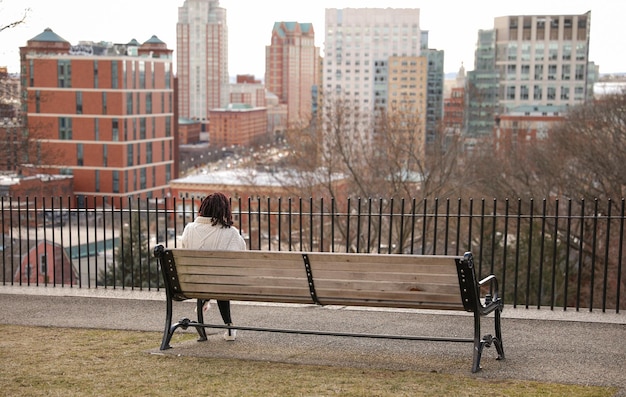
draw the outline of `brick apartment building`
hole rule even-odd
[[[227,108],[219,109],[213,109],[209,112],[211,121],[209,128],[209,142],[211,146],[216,147],[243,146],[249,146],[267,141],[268,137],[267,129],[268,121],[266,108],[257,107],[253,107],[243,104],[231,104]]]
[[[92,206],[94,202],[105,204],[110,197],[113,203],[128,202],[127,198],[147,198],[167,195],[169,180],[173,178],[176,143],[174,138],[177,122],[172,64],[172,52],[156,35],[142,44],[133,39],[127,44],[83,42],[73,46],[49,28],[20,47],[21,67],[21,86],[26,127],[31,137],[35,137],[43,146],[44,155],[29,160],[41,172],[74,176],[75,206]]]

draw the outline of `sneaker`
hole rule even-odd
[[[224,339],[227,341],[234,341],[236,338],[236,329],[227,329],[224,334]],[[232,324],[227,324],[228,326],[232,326]]]
[[[210,301],[208,300],[206,300],[203,305],[202,312],[205,316],[207,314],[210,309]],[[198,313],[197,312],[197,305],[194,309],[194,312]]]

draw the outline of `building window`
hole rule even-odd
[[[574,95],[574,99],[578,101],[584,99],[584,88],[579,86],[577,87],[575,87]]]
[[[130,144],[128,145],[127,146],[127,166],[132,166],[133,164],[134,157],[133,152],[133,146],[134,145]]]
[[[562,65],[561,68],[561,80],[570,80],[571,68],[571,66],[569,65]]]
[[[71,64],[69,60],[57,60],[57,69],[58,87],[63,88],[71,88]]]
[[[102,114],[107,114],[107,94],[106,92],[102,92]]]
[[[111,87],[114,88],[118,88],[118,62],[116,61],[112,61],[111,64]]]
[[[112,189],[113,193],[119,193],[119,171],[112,171]]]
[[[146,96],[146,113],[148,114],[152,114],[152,93],[147,93]]]
[[[81,91],[77,91],[76,94],[76,114],[82,114],[83,112],[83,96]]]
[[[165,70],[165,88],[169,89],[170,88],[171,73],[170,68],[171,70],[171,65],[170,63],[166,63],[164,64]]]
[[[533,91],[534,91],[533,95],[533,99],[536,100],[541,100],[542,98],[542,87],[539,85],[535,85]]]
[[[140,61],[139,64],[139,83],[140,87],[138,88],[144,89],[146,88],[145,81],[145,63],[144,61]]]
[[[99,84],[98,67],[98,61],[96,60],[94,60],[94,88],[99,88]]]
[[[583,65],[576,65],[575,74],[575,80],[580,81],[584,80],[585,78],[585,66]]]
[[[152,142],[147,142],[146,145],[146,162],[147,164],[151,164],[152,162]]]
[[[77,165],[79,166],[83,166],[84,164],[84,151],[83,144],[80,143],[76,145],[76,149]]]
[[[543,80],[543,65],[535,65],[534,70],[534,79],[537,80]]]
[[[554,87],[548,87],[547,90],[547,98],[548,100],[552,100],[556,99],[556,88]]]
[[[94,121],[94,139],[95,141],[99,141],[99,119],[95,118]]]
[[[562,60],[567,61],[571,60],[572,51],[572,47],[571,44],[564,44],[563,47]]]
[[[133,97],[132,93],[128,92],[126,95],[126,112],[128,115],[132,115],[133,113]]]
[[[548,58],[550,61],[554,61],[558,59],[558,43],[550,43],[548,49]]]
[[[576,45],[576,61],[585,61],[586,59],[586,52],[587,52],[585,43],[584,45],[581,43]]]
[[[41,93],[38,89],[35,93],[36,101],[36,113],[40,113],[41,97]]]
[[[543,61],[544,59],[544,44],[542,43],[538,43],[536,44],[535,45],[535,61]]]
[[[516,61],[517,59],[517,49],[518,51],[517,43],[509,43],[507,50],[507,59],[511,61]]]
[[[59,139],[64,140],[71,140],[72,138],[72,118],[60,117],[59,120]]]
[[[45,275],[47,274],[47,256],[48,255],[44,254],[40,256],[40,274]]]
[[[140,118],[140,138],[141,140],[145,140],[146,138],[146,119],[147,118],[144,117]]]
[[[530,70],[530,65],[526,64],[522,65],[521,66],[521,80],[529,80]]]
[[[566,87],[562,86],[561,89],[561,97],[560,95],[561,100],[569,100],[570,95],[569,94],[569,87]]]
[[[102,148],[103,148],[103,166],[106,167],[108,166],[108,147],[105,143]]]
[[[528,100],[529,98],[529,90],[528,86],[524,85],[523,85],[521,86],[520,87],[520,99],[523,100]]]
[[[115,119],[112,119],[112,140],[115,141],[119,141],[119,121],[117,118],[113,118]]]
[[[548,80],[556,80],[557,70],[557,65],[551,64],[552,65],[548,65]]]
[[[95,192],[100,192],[100,171],[96,169],[94,178],[95,180]]]
[[[146,189],[147,185],[147,178],[146,167],[142,167],[140,171],[140,187],[142,190]]]
[[[507,66],[507,77],[506,75],[507,80],[515,80],[516,78],[516,65],[514,64],[510,64],[508,65]]]
[[[509,100],[514,100],[515,98],[515,86],[507,86],[506,89],[506,99]]]
[[[29,86],[32,87],[34,86],[34,63],[32,59],[30,60],[29,61]]]

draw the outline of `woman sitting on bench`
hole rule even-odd
[[[233,226],[232,213],[229,199],[224,194],[217,192],[206,197],[202,202],[199,210],[198,215],[194,221],[186,225],[183,232],[181,244],[182,248],[212,250],[246,250],[246,244],[238,229]],[[225,324],[232,327],[232,322],[230,310],[230,301],[224,301],[218,300],[217,302],[220,313]],[[224,334],[224,339],[228,341],[234,341],[236,337],[236,330],[228,328]],[[204,302],[203,311],[206,312],[209,307],[209,301]]]

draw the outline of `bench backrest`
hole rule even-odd
[[[164,277],[174,299],[209,299],[338,305],[463,310],[456,263],[463,257],[445,256],[371,254],[313,253],[274,251],[211,251],[180,249],[168,249],[163,252],[161,259]]]

